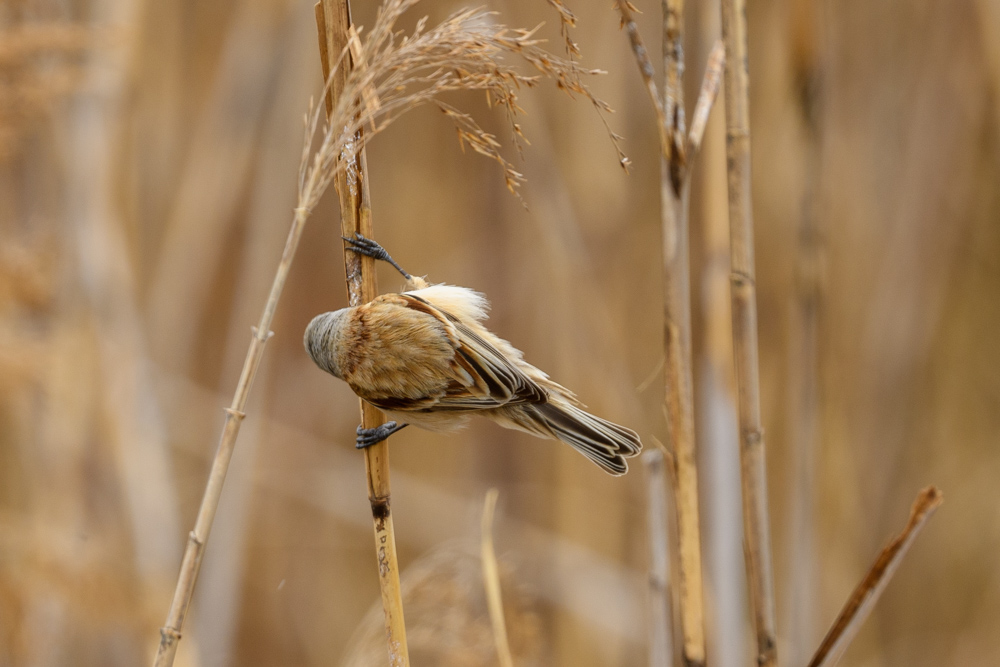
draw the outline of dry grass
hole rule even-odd
[[[517,146],[524,137],[517,119],[521,110],[517,99],[521,89],[535,86],[544,78],[551,79],[561,91],[586,98],[603,116],[611,108],[593,94],[583,78],[603,73],[548,53],[533,36],[535,30],[510,29],[496,22],[496,13],[464,9],[428,30],[426,18],[419,21],[411,34],[405,36],[395,30],[396,21],[419,0],[390,0],[380,7],[377,22],[362,40],[350,46],[358,65],[348,74],[322,134],[322,139],[310,159],[304,154],[299,177],[299,207],[311,212],[343,163],[349,167],[371,139],[391,125],[404,113],[427,103],[436,106],[454,124],[461,148],[466,147],[499,163],[506,186],[513,193],[524,179],[500,150],[502,146],[495,135],[485,131],[472,116],[456,108],[444,98],[449,92],[473,90],[484,91],[491,103],[503,108]],[[318,108],[307,114],[307,151],[319,121]],[[526,74],[509,62],[510,57],[525,62],[534,73]],[[342,63],[346,51],[332,58],[332,78]],[[629,162],[619,148],[619,161],[624,168]],[[617,148],[618,136],[608,131]]]
[[[411,656],[415,664],[439,665],[443,667],[493,667],[498,664],[496,644],[489,608],[489,597],[483,585],[483,566],[479,546],[472,541],[443,544],[414,562],[401,573],[403,601],[407,611],[407,630]],[[513,663],[521,667],[540,667],[544,662],[545,641],[535,597],[518,581],[515,566],[501,558],[498,570],[509,642]],[[381,604],[376,604],[365,615],[352,638],[342,663],[343,667],[372,667],[385,664],[385,641]]]
[[[41,107],[20,107],[0,174],[0,664],[148,665],[177,567],[174,555],[165,577],[142,575],[136,545],[142,527],[127,492],[165,478],[178,517],[193,516],[246,349],[248,325],[259,317],[287,229],[280,221],[296,206],[303,101],[319,87],[314,18],[296,2],[255,2],[232,6],[186,0],[168,3],[16,0],[0,8],[0,34],[35,20],[47,26],[116,27],[116,39],[34,52],[16,72]],[[1000,657],[995,488],[1000,468],[998,347],[1000,267],[997,27],[993,0],[909,3],[775,3],[748,3],[761,414],[767,437],[779,650],[786,665],[805,664],[918,489],[934,481],[948,494],[947,512],[928,523],[841,662],[887,665],[998,664]],[[498,163],[454,150],[456,130],[434,105],[399,118],[368,150],[378,237],[404,264],[491,295],[494,327],[595,408],[648,436],[664,432],[661,388],[633,391],[662,361],[660,249],[660,146],[652,108],[607,1],[566,0],[587,65],[610,73],[584,80],[616,109],[613,121],[634,164],[627,179],[608,151],[606,132],[587,104],[569,105],[551,85],[516,90],[530,150],[499,149],[527,181],[519,188],[530,212],[506,192]],[[371,664],[384,664],[384,632],[361,458],[350,443],[357,419],[355,398],[310,367],[297,335],[315,312],[346,306],[335,225],[307,224],[250,402],[176,664],[336,664],[366,610]],[[645,665],[647,569],[643,478],[602,479],[561,449],[481,424],[445,438],[415,432],[391,446],[403,588],[414,565],[452,538],[477,536],[483,491],[496,485],[505,501],[496,541],[501,565],[516,559],[518,584],[530,591],[535,664]],[[739,478],[714,473],[708,443],[723,431],[729,464],[737,455],[733,397],[727,252],[714,227],[726,214],[724,132],[717,113],[709,120],[691,195],[692,341],[696,360],[711,352],[718,407],[699,400],[710,381],[694,365],[708,652],[714,666],[745,665],[753,637],[747,630],[741,546],[716,502],[739,502]],[[134,330],[162,421],[167,467],[119,465],[128,440],[114,436],[120,405],[110,391],[118,332],[98,326],[98,307],[80,277],[81,257],[101,257],[76,234],[84,209],[123,242],[115,256],[133,275]],[[441,566],[422,591],[438,604],[406,603],[414,661],[427,654],[429,664],[496,660],[476,544],[470,544],[465,568]],[[821,297],[815,305],[815,366],[804,370],[792,353],[796,312],[810,298],[796,278],[803,203],[809,197],[822,235]],[[792,403],[797,378],[815,383],[813,506],[793,515],[802,484]],[[507,3],[504,24],[542,27],[530,37],[567,56],[559,18],[548,3]],[[719,27],[699,27],[717,8],[686,2],[688,75],[698,75]],[[505,111],[489,113],[482,93],[453,92],[445,100],[470,113],[501,144],[510,133]],[[811,57],[821,64],[814,130],[805,128],[801,85]],[[640,3],[636,18],[659,74],[660,10]],[[79,78],[91,57],[124,70],[96,87]],[[426,0],[419,9],[439,25],[457,5]],[[465,581],[480,606],[462,608],[454,580]],[[519,663],[517,614],[506,615],[515,665]],[[816,34],[803,31],[792,14],[814,10]],[[358,24],[373,26],[375,5],[358,4]],[[103,210],[79,207],[79,192],[91,192]],[[174,554],[185,533],[160,529]],[[333,197],[325,197],[314,214],[335,217]],[[791,608],[807,592],[811,613]],[[504,584],[505,605],[519,597]],[[408,35],[418,17],[402,18]]]

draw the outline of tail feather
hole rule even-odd
[[[523,406],[523,413],[534,422],[535,429],[526,429],[541,435],[540,431],[570,445],[612,475],[626,474],[628,467],[625,459],[637,455],[642,447],[639,437],[634,431],[595,416],[570,404],[550,402]]]

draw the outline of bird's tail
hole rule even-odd
[[[562,402],[550,402],[520,406],[521,415],[534,423],[518,425],[523,429],[538,435],[553,437],[570,445],[609,473],[616,476],[626,474],[628,467],[625,459],[637,455],[642,447],[639,437],[634,431],[595,416],[573,405]]]

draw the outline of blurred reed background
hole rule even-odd
[[[6,0],[0,17],[0,665],[132,665],[149,663],[242,357],[279,257],[295,197],[302,114],[321,84],[312,1]],[[995,0],[827,1],[757,0],[749,6],[751,96],[762,391],[768,450],[780,657],[785,665],[803,665],[886,537],[898,530],[918,489],[934,482],[948,495],[846,657],[852,665],[1000,664],[1000,512],[1000,345],[1000,4]],[[573,0],[584,64],[609,71],[592,85],[617,111],[610,119],[634,165],[627,177],[589,103],[569,101],[550,84],[523,94],[525,207],[505,190],[497,164],[459,151],[452,125],[430,108],[411,113],[371,144],[369,155],[376,236],[410,272],[484,291],[493,301],[492,327],[604,417],[635,427],[649,447],[663,437],[659,150],[653,115],[616,14],[607,1]],[[178,665],[383,665],[378,585],[361,455],[353,449],[358,403],[347,387],[316,369],[302,350],[301,333],[314,314],[346,305],[336,200],[331,194],[308,224],[258,377],[184,635]],[[645,665],[646,482],[640,467],[613,480],[567,447],[479,423],[445,438],[410,429],[392,440],[393,496],[411,650],[414,665],[497,665],[477,556],[482,495],[491,485],[501,489],[496,531],[512,650],[517,665]],[[694,334],[710,664],[728,667],[749,663],[729,317],[725,166],[720,95],[695,177],[692,210]],[[689,101],[718,28],[718,7],[688,2]],[[558,16],[546,3],[491,0],[508,26],[535,26],[561,51]],[[462,100],[486,128],[505,137],[505,121],[477,95]],[[651,48],[659,46],[659,6],[642,4],[641,28]],[[442,19],[460,3],[425,0],[410,18]],[[377,4],[355,3],[355,23],[371,25]],[[401,284],[393,270],[379,269],[383,291]]]

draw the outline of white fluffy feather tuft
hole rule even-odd
[[[437,284],[420,289],[406,292],[423,299],[435,307],[456,317],[477,322],[482,322],[488,318],[489,303],[483,294],[467,288],[443,284]]]

